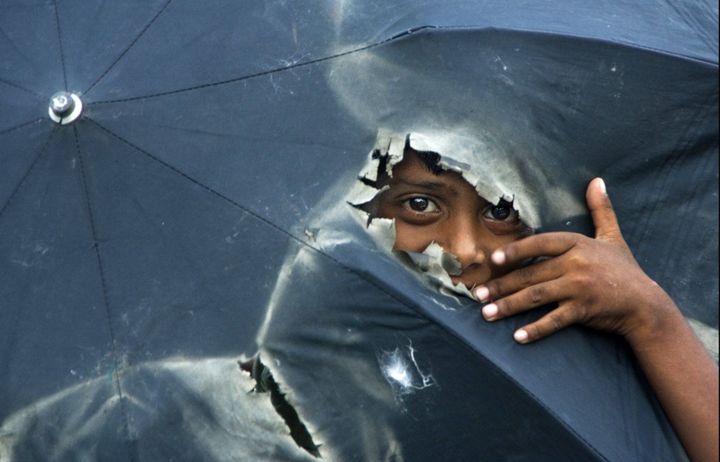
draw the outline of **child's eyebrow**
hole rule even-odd
[[[438,191],[442,190],[454,196],[458,196],[458,192],[454,189],[446,184],[440,182],[426,181],[412,182],[405,180],[399,180],[394,184],[398,185],[402,185],[417,188]]]

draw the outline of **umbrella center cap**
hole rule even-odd
[[[82,102],[77,94],[62,91],[54,94],[51,96],[48,112],[51,119],[58,124],[65,125],[71,123],[78,119],[82,111]]]

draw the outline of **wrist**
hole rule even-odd
[[[640,350],[660,344],[666,341],[677,332],[678,326],[684,324],[684,317],[667,293],[652,280],[642,299],[641,305],[635,310],[636,318],[629,329],[623,335],[634,350]]]

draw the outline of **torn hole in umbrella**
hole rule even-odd
[[[417,351],[410,342],[408,345],[402,348],[398,347],[391,351],[382,351],[378,356],[378,361],[383,376],[393,389],[396,399],[401,403],[404,396],[437,385],[436,381],[431,373],[423,370],[418,363],[416,356]]]
[[[318,458],[322,457],[319,450],[320,446],[315,443],[307,427],[300,417],[294,406],[289,402],[286,395],[274,378],[270,369],[260,361],[259,355],[256,355],[248,360],[238,362],[240,369],[250,374],[251,378],[255,380],[255,386],[250,392],[263,393],[269,393],[271,403],[276,412],[283,418],[290,431],[290,435],[297,445],[313,456]]]
[[[472,298],[471,288],[499,275],[500,270],[491,263],[490,256],[493,250],[535,232],[527,221],[537,225],[538,221],[533,204],[522,204],[512,190],[526,191],[519,176],[514,177],[506,164],[496,168],[497,162],[485,152],[475,153],[467,147],[468,139],[456,138],[454,144],[444,139],[442,143],[435,143],[427,137],[417,134],[400,135],[381,131],[348,201],[359,213],[368,231],[382,247],[388,250],[409,267],[422,274],[428,282],[444,294],[461,294]],[[445,146],[448,155],[430,149]],[[519,205],[524,205],[522,221]],[[481,168],[476,165],[483,159],[485,164]]]

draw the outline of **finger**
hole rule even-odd
[[[555,280],[534,285],[521,290],[511,295],[484,306],[482,312],[485,319],[489,321],[493,321],[514,315],[541,306],[554,302],[559,301],[567,297],[567,291],[560,279]]]
[[[530,236],[508,244],[494,251],[491,256],[492,262],[497,265],[504,265],[518,263],[528,259],[546,256],[551,257],[561,255],[573,247],[581,235],[575,233],[563,232],[554,232]]]
[[[604,181],[600,178],[595,178],[589,183],[586,194],[586,198],[587,204],[592,216],[596,231],[596,238],[600,238],[608,240],[614,240],[621,237],[620,229],[617,220],[612,204],[606,191],[606,187]]]
[[[562,275],[562,269],[556,260],[551,259],[528,265],[515,270],[497,279],[491,280],[486,283],[475,288],[473,292],[477,299],[482,302],[493,300],[512,294],[524,288],[555,279]]]
[[[556,309],[547,314],[535,322],[527,325],[515,331],[513,336],[516,341],[523,344],[533,342],[548,336],[576,322],[576,316],[575,311],[572,305],[568,303],[562,304]]]

